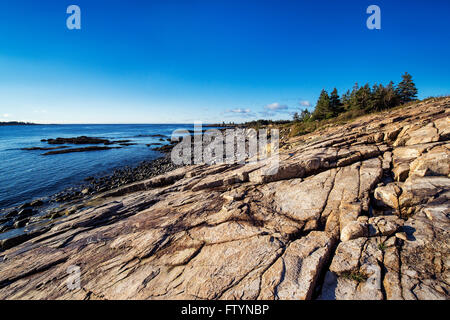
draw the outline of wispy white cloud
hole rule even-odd
[[[231,113],[246,114],[251,113],[251,110],[250,109],[246,109],[239,108],[235,109],[231,109],[226,111],[226,113]]]
[[[309,101],[305,100],[300,100],[302,101],[299,101],[300,106],[309,107],[311,107],[311,103]]]
[[[6,113],[5,114],[4,113],[2,117],[5,118],[9,118],[10,116],[10,114]]]
[[[287,110],[288,108],[288,106],[287,105],[283,105],[277,102],[275,102],[270,104],[269,104],[264,107],[264,109],[274,111]]]
[[[237,121],[240,121],[237,119],[250,119],[256,116],[257,115],[248,108],[236,108],[234,109],[229,109],[221,113],[223,116],[229,119],[233,118],[234,119]]]
[[[257,108],[260,110],[253,111],[247,108],[241,108],[229,109],[221,113],[228,118],[233,116],[237,116],[241,119],[252,119],[250,118],[259,119],[290,119],[295,112],[300,112],[298,105],[304,108],[308,108],[311,107],[311,103],[307,100],[300,100],[296,99],[292,99],[292,103],[293,102],[297,101],[297,106],[293,107],[279,102],[275,102],[262,106],[262,108]]]

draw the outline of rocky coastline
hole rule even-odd
[[[34,225],[39,225],[46,221],[55,219],[73,212],[73,208],[81,208],[81,203],[87,199],[97,194],[111,190],[133,182],[144,180],[173,170],[179,167],[172,163],[168,154],[162,154],[160,158],[140,162],[137,166],[133,167],[128,166],[115,169],[109,174],[97,176],[92,176],[85,178],[84,182],[75,186],[70,187],[48,197],[26,202],[18,206],[4,209],[0,211],[0,233],[6,232],[10,230],[28,227],[32,229]]]
[[[4,237],[0,243],[0,249],[5,248],[38,234],[39,225],[69,215],[83,207],[83,202],[96,195],[105,192],[139,181],[151,178],[174,170],[180,166],[173,163],[170,158],[170,153],[176,142],[161,134],[149,134],[144,137],[160,138],[161,142],[146,144],[150,148],[161,153],[160,157],[153,160],[145,160],[133,167],[127,166],[114,169],[111,173],[98,176],[90,176],[84,179],[84,182],[67,188],[48,197],[26,202],[18,206],[0,210],[0,234],[8,231],[26,228],[25,230],[12,233],[10,237]],[[54,147],[37,147],[21,148],[25,151],[49,151],[41,155],[46,155],[115,149],[120,147],[105,147],[114,144],[118,144],[122,146],[134,145],[131,140],[111,140],[94,137],[81,136],[69,138],[42,139],[41,142],[46,142],[52,145],[59,145]],[[90,144],[102,144],[106,146],[91,146],[79,148],[74,148],[63,144],[81,145]]]
[[[144,175],[135,181],[118,179],[104,190],[100,180],[92,179],[92,194],[88,188],[82,200],[63,211],[45,224],[15,238],[0,241],[0,299],[279,299],[283,300],[328,299],[397,300],[450,299],[450,142],[450,98],[434,99],[363,117],[342,125],[331,125],[313,133],[289,139],[281,144],[278,170],[272,175],[270,163],[199,165],[183,166],[151,176]],[[81,269],[81,287],[73,289],[67,286],[70,275],[67,271],[72,265]]]

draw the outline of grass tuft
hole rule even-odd
[[[367,281],[368,277],[368,276],[361,272],[357,271],[353,271],[349,272],[346,272],[342,274],[343,277],[347,279],[355,281],[359,283]]]

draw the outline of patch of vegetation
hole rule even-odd
[[[385,243],[381,242],[378,244],[378,249],[383,252],[385,251],[387,247],[386,247]]]
[[[340,97],[335,87],[329,96],[327,91],[323,89],[318,100],[314,111],[308,120],[321,120],[335,118],[343,113],[352,112],[345,117],[350,118],[364,114],[390,109],[403,104],[416,101],[418,91],[414,83],[410,74],[406,73],[402,76],[402,80],[396,87],[392,81],[386,86],[379,84],[375,84],[371,87],[368,83],[361,87],[356,83],[350,92],[350,89]]]
[[[342,274],[343,277],[350,280],[357,281],[355,282],[361,283],[367,281],[368,277],[368,276],[361,272],[357,271],[352,271],[350,272],[346,272]]]
[[[290,137],[308,134],[324,127],[344,124],[352,120],[365,115],[384,111],[384,110],[401,108],[420,102],[417,98],[418,91],[414,83],[410,74],[406,73],[402,75],[402,81],[396,86],[392,80],[386,87],[379,83],[371,86],[368,83],[361,87],[356,83],[352,89],[340,96],[336,88],[329,94],[323,89],[312,113],[306,109],[294,113],[292,121],[281,120],[277,121],[267,120],[258,120],[244,123],[243,126],[257,129],[269,126],[277,127],[288,131]],[[440,98],[429,97],[421,101],[437,100]]]

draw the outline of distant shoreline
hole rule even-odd
[[[40,124],[28,122],[21,122],[15,121],[11,121],[9,122],[0,122],[0,126],[19,126],[36,125],[42,125]]]
[[[11,121],[9,122],[0,122],[0,126],[17,126],[38,125],[193,125],[190,123],[35,123],[27,122]],[[225,128],[238,126],[243,124],[202,124],[203,127],[221,127]]]

